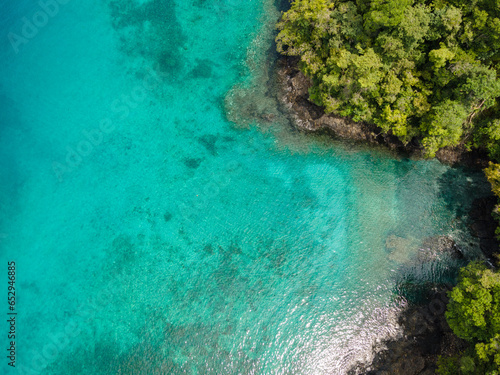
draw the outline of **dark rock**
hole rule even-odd
[[[463,259],[464,255],[453,239],[452,239],[447,236],[437,236],[433,237],[430,237],[424,240],[422,247],[419,252],[418,259],[423,262],[430,261],[437,259],[443,254],[447,254],[453,258],[458,259]]]
[[[491,260],[493,260],[496,253],[497,255],[499,251],[499,247],[498,242],[495,238],[481,238],[480,241],[480,248],[483,253]]]
[[[293,125],[297,130],[311,133],[328,134],[334,138],[383,146],[391,150],[416,158],[424,158],[424,149],[415,138],[405,145],[397,137],[383,133],[380,128],[372,124],[352,121],[351,119],[330,114],[325,114],[324,109],[309,101],[309,89],[312,85],[311,80],[304,76],[298,67],[299,59],[295,57],[280,56],[277,64],[276,77],[278,88],[278,101],[283,107],[281,111],[289,116]],[[459,165],[477,168],[487,167],[488,159],[486,152],[477,150],[469,151],[462,145],[458,146],[443,148],[437,152],[436,158],[445,164],[454,166]]]
[[[419,374],[422,375],[435,375],[435,370],[431,369],[427,369],[423,371]]]
[[[214,251],[213,248],[211,244],[207,244],[203,249],[205,252],[211,255],[215,252]]]
[[[165,222],[169,222],[172,218],[173,215],[169,212],[167,212],[164,214],[164,218]]]
[[[212,69],[213,63],[211,60],[205,59],[196,59],[197,64],[196,65],[192,70],[190,74],[192,77],[197,78],[208,78],[212,77]]]
[[[260,117],[260,118],[262,121],[270,123],[271,122],[275,119],[275,115],[271,113],[272,114],[262,114]]]
[[[499,253],[499,244],[495,232],[498,225],[498,222],[493,218],[492,213],[494,211],[497,204],[497,199],[494,195],[488,197],[475,199],[469,213],[470,225],[469,225],[472,232],[479,240],[481,250],[491,262],[494,258],[494,254]]]
[[[357,123],[345,118],[326,114],[322,108],[309,101],[309,89],[313,83],[298,70],[298,58],[282,57],[278,63],[277,77],[281,89],[278,95],[279,102],[288,110],[289,114],[292,119],[292,123],[298,130],[315,133],[327,133],[336,138],[368,142],[373,143],[377,143],[377,133],[381,133],[375,127],[362,123]]]
[[[202,161],[202,159],[194,158],[185,158],[183,161],[186,166],[191,169],[195,169],[198,168]]]
[[[403,356],[396,361],[389,372],[389,374],[402,375],[416,375],[420,373],[424,369],[425,365],[425,361],[423,357],[417,355],[413,355],[409,353]]]
[[[487,221],[482,220],[472,223],[470,227],[477,237],[481,239],[486,239],[490,237],[490,232],[488,226],[489,226],[489,222]]]
[[[216,140],[217,142],[217,136],[211,134],[207,134],[197,138],[198,142],[213,156],[217,156],[218,152],[217,151]]]
[[[399,339],[386,341],[381,347],[384,349],[378,351],[370,364],[359,364],[349,371],[348,375],[361,374],[379,375],[383,374],[396,375],[426,375],[435,373],[437,359],[439,355],[447,356],[458,353],[466,348],[466,342],[455,336],[449,327],[444,316],[445,306],[448,301],[447,292],[450,287],[442,286],[435,286],[424,303],[417,305],[411,304],[400,314],[399,323],[403,329],[403,334]]]

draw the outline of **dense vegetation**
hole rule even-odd
[[[456,335],[470,343],[469,349],[460,356],[448,358],[440,358],[438,374],[445,375],[467,374],[494,375],[500,374],[500,273],[488,269],[483,265],[473,262],[461,271],[458,285],[450,292],[450,302],[447,307],[446,318],[450,326]]]
[[[470,147],[485,147],[494,159],[500,160],[500,121],[497,98],[500,94],[500,81],[497,77],[497,70],[500,66],[500,2],[496,0],[359,0],[355,1],[333,0],[295,0],[278,25],[277,47],[281,53],[301,57],[301,70],[314,81],[310,93],[310,99],[330,112],[359,121],[375,123],[385,132],[396,136],[405,143],[415,137],[421,141],[429,156],[433,156],[439,148],[456,145],[461,142]]]
[[[492,187],[493,192],[500,200],[500,164],[490,162],[488,167],[484,171],[486,176]],[[496,219],[496,220],[500,222],[500,207],[498,204],[494,210],[493,215]],[[500,239],[500,225],[496,230],[496,234],[498,239]]]

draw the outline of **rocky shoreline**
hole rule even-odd
[[[403,333],[399,339],[386,342],[382,344],[371,364],[359,364],[349,372],[349,375],[361,374],[380,375],[427,375],[434,374],[437,367],[436,363],[439,355],[447,356],[457,353],[466,348],[466,342],[456,337],[448,326],[444,316],[445,307],[448,300],[446,292],[451,289],[451,285],[439,287],[429,291],[427,304],[411,305],[399,316],[399,324],[403,329]]]
[[[458,353],[466,347],[466,343],[455,336],[447,324],[444,314],[448,300],[447,293],[454,286],[450,285],[428,285],[422,302],[409,304],[399,317],[399,323],[403,331],[400,338],[382,343],[376,348],[377,352],[371,364],[359,364],[350,371],[349,375],[359,374],[384,375],[427,375],[435,373],[437,360],[439,355],[447,356]],[[310,80],[303,75],[298,68],[298,58],[280,56],[276,64],[275,74],[276,94],[280,111],[288,117],[293,127],[301,132],[316,134],[326,134],[335,139],[382,147],[407,157],[420,159],[424,157],[422,147],[417,143],[403,145],[396,137],[382,134],[381,130],[372,124],[358,123],[351,120],[325,113],[323,109],[308,100],[308,90],[311,86]],[[495,235],[496,223],[491,214],[497,199],[491,196],[484,198],[476,199],[469,214],[471,232],[477,237],[481,250],[489,261],[493,263],[494,255],[499,252],[499,245]],[[446,165],[474,168],[485,168],[488,163],[487,155],[477,151],[469,152],[463,147],[441,149],[435,157]],[[460,258],[461,253],[452,240],[444,238],[429,239],[429,253],[449,252]]]
[[[278,102],[283,107],[282,111],[290,117],[292,124],[296,129],[302,132],[318,134],[327,134],[336,139],[380,146],[408,157],[420,159],[424,157],[424,150],[416,141],[405,145],[396,137],[382,133],[381,129],[374,125],[361,122],[355,122],[349,119],[330,114],[326,114],[322,108],[309,101],[308,91],[312,84],[310,80],[298,69],[299,57],[279,56],[276,66],[276,77],[278,89]],[[453,166],[464,166],[472,168],[485,168],[489,162],[486,154],[477,150],[470,152],[461,146],[451,148],[445,148],[438,151],[435,157],[442,163]]]
[[[424,285],[424,295],[419,303],[409,303],[407,308],[400,314],[398,323],[402,329],[402,333],[398,339],[389,340],[374,348],[377,352],[371,363],[360,363],[350,370],[349,375],[365,374],[376,375],[427,375],[434,374],[437,368],[436,364],[439,356],[448,356],[459,353],[467,347],[467,343],[455,336],[447,323],[444,315],[448,301],[447,292],[453,288],[452,284],[434,285]],[[492,196],[475,200],[469,215],[471,232],[475,235],[486,258],[493,263],[494,254],[499,253],[499,244],[495,237],[496,223],[491,218],[491,211],[496,203],[496,198]],[[454,241],[445,236],[427,238],[422,254],[419,254],[419,261],[425,262],[431,260],[433,255],[446,253],[455,258],[462,259],[463,254]]]

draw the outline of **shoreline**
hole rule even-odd
[[[299,58],[283,56],[276,52],[276,46],[273,42],[266,54],[267,68],[259,80],[235,95],[226,104],[226,110],[234,105],[243,109],[245,114],[244,119],[227,117],[241,127],[249,127],[255,121],[264,133],[270,130],[270,124],[281,118],[280,125],[299,133],[324,136],[345,144],[353,144],[364,149],[380,150],[391,154],[396,158],[425,159],[423,150],[417,142],[404,145],[395,137],[381,134],[381,130],[374,125],[359,123],[337,116],[325,114],[323,109],[310,102],[308,92],[311,82],[298,69]],[[398,336],[378,343],[372,347],[373,359],[370,363],[357,362],[347,373],[348,375],[367,374],[384,374],[427,375],[435,373],[438,355],[454,355],[464,348],[465,342],[454,335],[447,323],[444,314],[448,300],[447,293],[454,285],[433,284],[417,285],[422,294],[422,299],[418,302],[409,302],[406,308],[399,314],[398,321],[402,333]],[[486,258],[492,263],[494,255],[499,252],[499,245],[494,233],[497,225],[491,214],[496,202],[496,197],[492,195],[476,199],[472,204],[468,216],[468,226]],[[469,152],[463,147],[441,149],[435,157],[442,163],[454,167],[478,170],[487,167],[489,159],[486,154],[477,151]],[[460,251],[453,241],[447,237],[429,238],[431,253],[447,252],[457,257],[461,256]],[[275,0],[276,7],[281,11],[289,10],[290,0]],[[259,98],[263,94],[272,104],[263,104]]]
[[[452,289],[453,285],[442,285],[434,288],[430,288],[426,297],[428,303],[416,304],[411,304],[400,314],[398,322],[402,329],[402,333],[399,338],[385,341],[374,347],[374,360],[370,363],[359,363],[349,370],[348,375],[368,374],[373,375],[429,375],[434,374],[437,368],[436,363],[439,355],[447,356],[459,353],[467,347],[467,342],[455,336],[445,319],[444,312],[448,301],[447,292]]]
[[[308,100],[308,92],[311,82],[298,70],[298,58],[284,56],[277,54],[277,58],[272,68],[274,72],[270,83],[275,85],[273,91],[281,114],[288,118],[290,125],[299,132],[315,135],[325,135],[342,142],[352,142],[356,144],[376,148],[382,148],[399,156],[419,160],[424,160],[423,149],[420,145],[412,143],[405,145],[394,136],[381,134],[381,129],[371,124],[357,123],[349,119],[330,114],[325,114],[323,109]],[[480,240],[481,251],[490,262],[494,260],[495,254],[499,253],[500,247],[495,235],[495,230],[498,224],[491,214],[496,204],[496,198],[492,192],[489,196],[478,198],[473,202],[469,211],[470,222],[469,227],[473,235]],[[479,170],[488,166],[489,159],[485,153],[477,150],[467,151],[462,145],[452,148],[446,148],[438,151],[436,157],[441,163],[454,168],[466,168]]]
[[[396,374],[415,375],[425,375],[434,374],[437,367],[436,362],[439,355],[447,356],[458,353],[466,347],[466,343],[454,335],[447,323],[444,315],[448,301],[447,293],[455,285],[427,285],[422,303],[409,302],[408,307],[399,315],[399,324],[402,328],[402,333],[399,337],[384,341],[373,347],[374,357],[371,363],[357,363],[347,374],[352,375],[361,374],[382,375]],[[333,139],[345,142],[350,142],[375,148],[382,148],[401,156],[413,159],[424,159],[423,149],[416,142],[405,145],[394,136],[381,134],[381,130],[374,125],[356,122],[338,116],[325,114],[324,110],[308,100],[308,90],[312,83],[298,69],[298,58],[284,56],[277,54],[269,84],[273,86],[280,113],[288,118],[291,126],[297,131],[308,134],[327,135]],[[499,253],[499,243],[495,236],[495,230],[498,224],[491,215],[497,199],[492,195],[476,199],[469,210],[469,228],[478,241],[481,251],[489,262],[493,262],[494,254]],[[435,157],[442,163],[454,167],[481,169],[487,167],[489,159],[486,154],[479,151],[468,152],[464,146],[439,150]],[[443,247],[436,245],[436,251],[456,251],[455,244]]]
[[[285,56],[277,54],[277,60],[275,64],[275,77],[277,88],[277,100],[282,112],[289,118],[294,128],[303,133],[327,135],[337,140],[354,142],[360,144],[382,147],[399,155],[413,159],[425,159],[424,150],[415,140],[405,145],[395,136],[383,134],[381,129],[372,124],[361,122],[355,122],[350,119],[330,114],[326,114],[322,108],[309,101],[308,89],[312,86],[311,82],[298,68],[299,58]],[[478,150],[467,151],[463,145],[453,147],[447,147],[439,150],[436,154],[436,159],[442,163],[454,167],[463,167],[475,169],[482,169],[488,166],[489,159],[486,153]]]

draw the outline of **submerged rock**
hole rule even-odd
[[[455,259],[463,259],[464,255],[461,250],[457,245],[454,240],[447,236],[432,236],[434,237],[429,237],[424,240],[422,246],[419,251],[418,260],[425,262],[432,261],[440,258],[440,256],[445,254]]]
[[[385,245],[386,249],[389,253],[389,259],[398,263],[405,263],[411,260],[412,256],[411,245],[412,241],[409,239],[393,235],[389,235],[386,239],[386,243]]]

